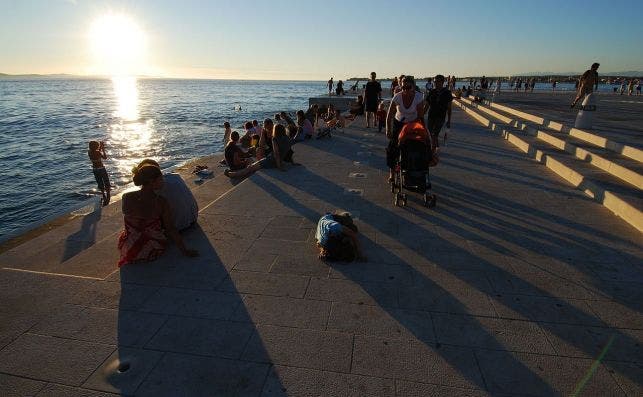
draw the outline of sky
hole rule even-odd
[[[19,74],[67,74],[94,75],[132,74],[165,77],[190,78],[305,80],[345,79],[377,72],[380,77],[408,74],[426,76],[438,74],[505,76],[535,72],[583,72],[593,62],[601,62],[600,72],[643,70],[643,29],[640,0],[613,0],[608,2],[592,0],[512,0],[508,1],[440,0],[394,1],[386,0],[269,0],[218,0],[200,1],[140,0],[136,1],[62,0],[0,0],[0,73]]]

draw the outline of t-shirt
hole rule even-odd
[[[376,113],[378,121],[384,122],[385,120],[386,122],[386,114],[387,114],[385,110],[381,109],[379,109]]]
[[[442,119],[446,118],[446,113],[447,113],[449,104],[451,103],[453,99],[451,91],[443,87],[441,90],[436,89],[430,90],[426,97],[426,101],[429,106],[428,114],[428,118],[433,119]]]
[[[172,213],[173,217],[174,225],[177,230],[183,230],[196,222],[198,215],[198,205],[192,193],[179,174],[172,173],[164,174],[164,183],[159,193],[161,196],[165,197]]]
[[[234,160],[235,158],[235,153],[239,153],[239,159],[243,153],[242,149],[235,143],[231,141],[225,148],[224,152],[225,160],[226,158],[226,163],[231,170],[237,170],[243,168],[240,164],[235,164]]]
[[[365,98],[365,101],[369,102],[370,101],[377,100],[379,97],[379,95],[382,91],[381,84],[377,81],[373,81],[371,80],[366,83],[364,94]]]
[[[333,236],[337,236],[341,235],[342,231],[342,225],[333,219],[332,214],[328,213],[321,217],[318,223],[316,233],[316,239],[319,244],[325,247],[328,241],[329,237]]]
[[[404,92],[401,92],[394,95],[391,101],[397,103],[397,109],[395,115],[395,120],[405,123],[415,121],[418,117],[417,111],[417,107],[423,100],[423,95],[418,92],[414,92],[414,97],[411,104],[407,109],[404,105],[402,97]]]

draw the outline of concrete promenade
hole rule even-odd
[[[116,235],[122,222],[119,203],[65,225],[0,255],[0,396],[99,396],[122,395],[159,396],[635,396],[643,394],[643,234],[456,108],[453,128],[439,166],[431,171],[438,207],[426,210],[417,195],[410,195],[408,208],[394,208],[384,164],[384,135],[361,127],[362,119],[332,138],[295,145],[295,159],[303,165],[283,171],[264,170],[237,184],[230,182],[218,167],[215,177],[194,190],[201,209],[198,226],[183,234],[187,244],[200,250],[200,258],[182,258],[173,246],[159,261],[116,269]],[[316,256],[313,231],[320,214],[340,208],[353,212],[369,262],[348,264],[320,262]]]

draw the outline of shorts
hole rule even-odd
[[[257,162],[262,169],[276,168],[276,163],[274,157],[272,153],[271,153]]]
[[[366,100],[365,107],[365,111],[368,112],[377,112],[379,104],[378,102],[379,102],[377,97],[371,99],[370,98]]]
[[[102,191],[109,191],[111,187],[106,169],[103,167],[99,167],[101,168],[94,168],[92,169],[98,186],[98,189]]]

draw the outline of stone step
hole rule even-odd
[[[483,114],[491,117],[534,136],[551,145],[574,155],[578,158],[591,164],[607,172],[639,189],[643,189],[643,163],[620,154],[606,148],[600,147],[577,137],[557,130],[534,125],[511,116],[506,111],[499,111],[463,98],[462,102],[475,108]]]
[[[564,179],[596,201],[600,203],[640,231],[643,231],[643,199],[639,190],[621,182],[609,173],[597,168],[567,152],[551,145],[534,136],[528,134],[505,123],[499,123],[471,107],[456,99],[455,104],[471,117],[491,130],[499,134],[505,139],[537,161],[545,165]]]
[[[567,126],[563,123],[518,110],[511,107],[494,102],[488,102],[486,103],[491,109],[503,112],[512,116],[512,118],[517,118],[531,122],[539,126],[547,128],[555,131],[564,133],[591,144],[598,147],[607,149],[611,151],[640,162],[643,162],[643,150],[636,147],[613,140],[592,132]]]

